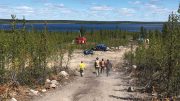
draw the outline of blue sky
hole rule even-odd
[[[1,0],[0,5],[0,19],[5,19],[10,18],[10,14],[14,14],[18,17],[16,18],[22,19],[24,15],[26,19],[30,20],[34,19],[39,20],[87,20],[108,21],[166,21],[170,13],[177,10],[180,0]]]

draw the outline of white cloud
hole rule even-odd
[[[73,13],[74,10],[71,9],[66,7],[65,6],[63,3],[56,4],[50,3],[45,3],[44,6],[45,4],[45,9],[44,7],[46,14],[47,12],[50,13],[60,13],[58,12],[62,13],[67,14]],[[44,12],[42,9],[41,12]]]
[[[65,8],[63,9],[59,12],[66,14],[74,13],[73,10]]]
[[[152,2],[156,2],[161,0],[149,0]]]
[[[93,6],[95,7],[91,7],[90,10],[93,11],[112,11],[114,9],[112,7],[106,6]]]
[[[0,13],[3,13],[8,12],[9,7],[4,5],[0,5]]]
[[[122,15],[125,16],[132,16],[136,13],[135,9],[129,8],[121,8],[117,11]]]
[[[6,5],[0,5],[0,11],[1,15],[0,18],[2,15],[2,19],[3,18],[7,17],[5,18],[11,18],[10,15],[13,14],[17,15],[17,17],[20,17],[30,15],[34,13],[35,11],[33,8],[25,5],[22,6],[10,7]]]
[[[33,0],[33,2],[48,2],[52,0],[50,0]]]
[[[160,1],[164,1],[162,0],[150,0],[149,3],[155,4],[159,2]]]
[[[23,13],[21,14],[26,13],[33,13],[34,11],[34,9],[28,6],[18,6],[20,7],[15,7],[15,12],[19,13]]]
[[[150,11],[155,14],[166,14],[171,12],[171,10],[167,8],[158,6],[154,4],[147,3],[143,6],[149,11]]]
[[[28,19],[69,19],[88,20],[113,20],[117,19],[124,20],[162,20],[166,19],[166,18],[171,11],[173,11],[172,8],[165,7],[164,5],[159,5],[161,4],[161,0],[148,0],[144,1],[140,0],[131,0],[128,2],[130,6],[124,8],[119,6],[120,8],[116,7],[118,6],[113,6],[105,4],[99,5],[98,2],[92,3],[92,1],[88,3],[89,8],[79,7],[74,8],[72,7],[68,7],[61,2],[57,3],[51,3],[51,0],[44,0],[39,0],[42,4],[37,7],[32,5],[31,6],[25,5],[15,5],[17,6],[4,5],[0,4],[0,18],[10,18],[10,15],[13,14],[17,15],[17,18],[22,18],[22,16],[24,16]],[[37,0],[33,0],[33,1],[37,1],[38,2],[38,0]],[[42,1],[47,1],[43,3]]]
[[[44,5],[49,8],[64,8],[65,7],[63,3],[58,4],[46,3]]]
[[[136,5],[143,3],[140,1],[131,1],[128,3]]]

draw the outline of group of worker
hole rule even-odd
[[[96,75],[97,77],[100,76],[100,72],[101,74],[105,72],[106,69],[106,75],[108,78],[109,74],[109,73],[112,67],[112,64],[109,60],[108,58],[106,62],[103,58],[101,61],[100,61],[98,57],[97,57],[94,63],[95,71],[96,71]],[[85,62],[84,64],[82,60],[80,64],[79,63],[79,68],[80,70],[79,71],[82,78],[84,74],[84,70],[86,67]]]

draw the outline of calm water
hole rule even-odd
[[[80,31],[78,30],[82,27],[86,29],[87,30],[111,30],[120,29],[125,31],[136,32],[140,31],[140,27],[142,26],[148,30],[160,30],[161,32],[162,28],[162,24],[48,24],[47,26],[49,31]],[[44,30],[44,24],[36,24],[30,25],[32,24],[27,24],[26,26],[27,30],[31,30],[33,25],[34,30],[35,29],[38,30]],[[0,29],[7,30],[11,30],[11,25],[7,24],[0,24]],[[17,29],[21,29],[23,25],[19,24],[17,25]]]

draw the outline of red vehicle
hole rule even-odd
[[[87,39],[84,37],[80,37],[80,36],[76,38],[76,43],[79,44],[86,44]]]

